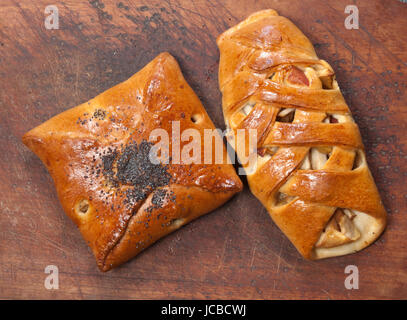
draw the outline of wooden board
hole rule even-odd
[[[110,1],[104,0],[51,2],[59,7],[60,30],[46,30],[44,25],[46,1],[1,0],[0,8],[0,298],[104,299],[119,298],[145,299],[166,298],[318,299],[407,298],[407,220],[406,211],[407,107],[406,86],[407,64],[407,5],[396,0],[346,1],[329,0],[251,1],[230,0],[196,1],[183,0],[151,1]],[[224,128],[217,79],[219,53],[214,40],[219,34],[251,13],[264,8],[274,8],[297,24],[316,46],[317,53],[333,65],[340,85],[360,128],[366,146],[369,164],[389,214],[389,225],[384,235],[374,245],[357,254],[315,262],[305,261],[273,223],[264,209],[247,188],[221,208],[165,238],[125,265],[108,273],[98,272],[93,256],[74,225],[65,215],[59,203],[50,177],[38,158],[21,143],[22,134],[54,115],[85,101],[129,77],[162,51],[169,51],[178,59],[187,80],[200,97],[217,127]],[[351,2],[359,7],[360,27],[357,31],[344,29],[345,6]],[[46,265],[56,265],[59,269],[59,290],[47,290],[44,286]],[[359,290],[347,290],[344,285],[346,265],[356,265],[359,270]]]

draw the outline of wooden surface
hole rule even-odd
[[[177,298],[308,299],[407,298],[407,214],[406,210],[407,110],[406,86],[407,64],[407,6],[395,0],[330,1],[272,1],[193,1],[187,0],[147,1],[32,1],[2,0],[0,6],[0,264],[0,298],[102,299],[121,298],[167,299]],[[187,80],[200,97],[217,127],[224,128],[217,81],[218,53],[215,40],[219,34],[251,13],[264,8],[274,8],[297,24],[315,45],[320,57],[329,61],[337,72],[338,81],[360,127],[367,151],[369,163],[389,215],[389,225],[384,235],[372,246],[357,254],[315,262],[303,260],[286,238],[271,221],[266,211],[247,189],[221,208],[165,238],[125,265],[108,273],[98,272],[93,256],[74,225],[65,215],[60,206],[50,177],[38,158],[21,143],[23,133],[62,111],[81,103],[129,77],[162,51],[169,51],[178,59]],[[346,30],[344,26],[344,7],[349,3],[358,5],[360,16],[360,30]],[[46,30],[44,26],[44,8],[51,3],[59,6],[60,30]],[[359,290],[347,290],[344,285],[346,265],[357,265],[360,273]],[[59,266],[59,290],[47,290],[44,286],[46,265]]]

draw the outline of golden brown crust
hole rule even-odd
[[[106,271],[127,261],[160,238],[192,220],[220,206],[234,194],[242,189],[242,184],[231,164],[187,164],[176,164],[149,166],[145,159],[138,159],[142,149],[152,147],[148,142],[151,131],[157,127],[169,132],[170,151],[172,147],[172,121],[179,121],[181,132],[187,128],[196,128],[203,135],[204,128],[214,130],[214,126],[198,98],[186,82],[175,59],[169,53],[162,53],[141,70],[130,78],[85,103],[61,113],[25,134],[22,141],[41,158],[52,176],[64,210],[77,225],[95,255],[100,270]],[[138,169],[146,171],[142,175],[136,176]],[[134,161],[136,167],[130,168],[129,162]],[[199,116],[197,121],[192,121],[191,116]],[[189,141],[181,142],[180,149]],[[128,171],[133,168],[136,173]]]
[[[318,58],[311,43],[293,23],[273,10],[265,10],[253,14],[218,37],[217,42],[220,49],[219,83],[223,96],[223,110],[226,124],[231,130],[244,129],[257,129],[258,164],[255,172],[248,175],[248,181],[252,192],[268,210],[272,218],[305,258],[316,259],[358,251],[374,241],[384,229],[386,222],[386,213],[366,162],[363,145],[358,128],[336,82],[333,69],[328,63]],[[326,226],[333,226],[331,232],[325,232]],[[318,248],[314,247],[320,238]],[[238,156],[242,151],[236,149]]]

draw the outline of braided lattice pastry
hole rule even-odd
[[[248,181],[252,192],[268,210],[272,218],[305,258],[316,259],[347,254],[360,250],[373,242],[383,231],[386,221],[386,213],[366,161],[364,149],[359,131],[335,79],[334,71],[328,63],[318,58],[311,43],[295,25],[287,19],[278,15],[274,10],[266,10],[254,14],[221,35],[217,41],[221,52],[219,75],[220,87],[223,94],[223,110],[227,127],[236,133],[236,129],[257,129],[257,162],[253,172],[248,173]],[[243,150],[236,149],[237,155],[242,158]]]

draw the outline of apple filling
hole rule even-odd
[[[282,108],[279,112],[277,116],[276,121],[280,122],[284,122],[289,123],[293,122],[295,115],[295,108]]]
[[[296,87],[304,87],[304,86],[315,89],[324,89],[329,90],[338,88],[338,85],[335,79],[335,74],[331,66],[325,60],[320,60],[319,62],[313,65],[300,64],[294,65],[282,65],[273,70],[266,78],[272,81],[279,83],[284,83]]]
[[[315,246],[317,248],[330,248],[345,244],[359,239],[361,235],[359,231],[352,221],[356,215],[352,210],[346,209],[342,209],[338,208],[333,215],[325,228],[322,233],[318,241]]]
[[[315,248],[330,248],[338,246],[358,240],[361,236],[360,232],[353,220],[357,214],[353,211],[349,209],[345,209],[337,208],[327,224],[315,246]],[[322,169],[327,161],[332,151],[332,147],[316,147],[311,149],[304,159],[300,169],[305,170],[315,170]]]

